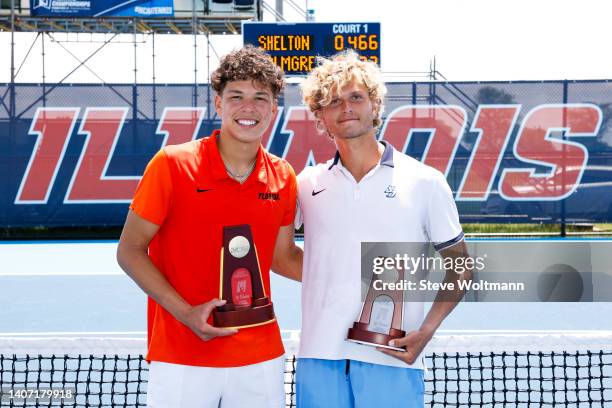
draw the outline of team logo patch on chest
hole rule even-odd
[[[392,185],[388,185],[384,192],[385,196],[388,198],[392,198],[396,197],[396,186]]]
[[[278,193],[265,192],[262,192],[258,193],[258,199],[262,200],[266,200],[279,201],[280,199],[280,194]]]

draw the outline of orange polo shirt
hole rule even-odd
[[[223,227],[242,224],[250,225],[259,260],[265,291],[271,297],[269,271],[279,227],[293,223],[296,205],[296,181],[294,171],[287,162],[259,148],[253,172],[242,185],[228,176],[216,144],[219,131],[215,131],[210,137],[179,145],[167,146],[155,155],[148,165],[130,207],[139,216],[161,226],[149,245],[149,255],[153,262],[182,297],[191,305],[198,305],[219,297],[220,277],[220,254],[222,246]],[[150,298],[148,304],[148,360],[188,365],[214,367],[233,367],[257,363],[281,356],[284,351],[277,322],[250,328],[240,329],[237,334],[204,341]]]

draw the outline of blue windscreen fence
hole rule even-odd
[[[444,173],[454,193],[462,222],[524,223],[612,222],[612,82],[604,81],[389,83],[383,122],[378,137]],[[220,125],[213,103],[214,92],[205,85],[184,85],[0,84],[0,223],[2,227],[59,226],[117,226],[123,223],[132,196],[148,161],[163,145],[181,143],[207,136]],[[264,136],[263,145],[276,155],[286,158],[299,174],[304,167],[329,160],[336,151],[333,142],[317,131],[312,114],[302,105],[299,87],[290,84],[281,97],[279,111]]]

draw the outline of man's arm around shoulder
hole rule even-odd
[[[272,270],[278,274],[292,280],[298,281],[302,281],[302,273],[303,251],[300,247],[295,244],[294,231],[294,226],[293,223],[281,227],[278,234],[273,256],[272,265]]]

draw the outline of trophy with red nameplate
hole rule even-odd
[[[216,308],[213,312],[213,325],[217,327],[230,328],[243,328],[257,326],[273,322],[275,318],[272,302],[265,292],[256,248],[249,224],[233,226],[227,226],[223,228],[223,245],[221,249],[220,282],[220,299],[226,300],[226,304]]]
[[[384,272],[382,276],[373,274],[359,319],[348,331],[347,340],[357,343],[396,350],[406,351],[402,348],[389,346],[389,341],[403,337],[407,334],[402,328],[404,294],[402,290],[393,290],[375,289],[375,279],[387,283],[393,283],[402,282],[404,278],[404,269],[392,269]]]

